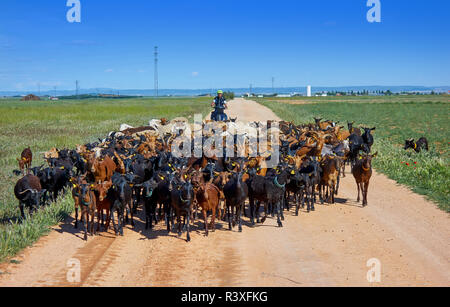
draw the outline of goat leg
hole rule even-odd
[[[213,232],[215,231],[215,224],[216,212],[216,208],[213,208],[212,211],[211,226],[212,227],[210,227]]]
[[[237,207],[236,208],[236,215],[238,226],[238,231],[241,232],[242,232],[242,211],[244,210],[244,206],[245,205],[241,204]]]
[[[24,208],[24,204],[25,203],[21,202],[20,201],[19,206],[22,218],[23,219],[25,219]]]
[[[190,232],[190,213],[189,211],[186,215],[186,219],[187,219],[186,223],[187,227],[186,232],[187,230],[187,242],[190,242],[191,241]]]
[[[82,216],[84,229],[84,240],[87,241],[88,237],[87,238],[87,234],[89,223],[88,213],[86,209],[85,211],[83,208],[82,212]]]
[[[75,209],[75,223],[74,228],[77,229],[78,227],[78,206],[76,206]]]
[[[182,226],[181,221],[181,217],[177,212],[177,216],[178,230],[178,237],[181,237],[182,233]]]
[[[230,206],[227,204],[226,203],[227,208],[226,206],[228,221],[229,230],[232,230],[232,227],[231,222],[232,218],[230,210]]]
[[[281,217],[282,206],[281,205],[282,200],[278,200],[276,205],[277,221],[278,227],[283,227],[280,217]]]
[[[116,225],[114,217],[114,213],[115,209],[113,208],[111,208],[110,213],[110,217],[112,221],[113,225],[113,228],[116,236],[118,235],[118,231]]]
[[[202,211],[204,220],[205,228],[205,236],[208,236],[208,229],[207,216],[207,212],[204,208]]]

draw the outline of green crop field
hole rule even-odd
[[[210,109],[208,103],[211,98],[165,98],[157,99],[137,98],[116,100],[100,99],[72,100],[62,100],[57,102],[43,101],[24,102],[17,99],[0,99],[0,247],[0,261],[15,254],[25,247],[33,243],[40,237],[48,232],[51,226],[61,221],[73,211],[73,206],[70,195],[62,199],[56,203],[39,212],[30,219],[22,223],[19,219],[20,215],[18,204],[13,192],[14,186],[19,177],[13,175],[13,170],[18,168],[16,159],[25,147],[30,146],[34,154],[33,159],[33,166],[38,166],[44,163],[41,153],[54,147],[61,148],[75,148],[75,144],[84,144],[105,137],[109,131],[117,131],[123,122],[133,126],[140,126],[147,125],[150,119],[165,117],[169,119],[180,116],[192,116],[196,113],[206,114]]]
[[[313,117],[340,121],[340,125],[347,127],[347,121],[355,121],[355,126],[376,127],[374,151],[378,151],[379,155],[374,161],[374,168],[400,183],[409,186],[413,191],[425,195],[430,199],[436,201],[441,209],[450,212],[450,163],[449,141],[450,123],[449,119],[450,111],[450,96],[429,95],[430,96],[354,97],[341,97],[257,98],[256,101],[270,108],[281,118],[298,123],[314,122]],[[417,140],[422,136],[426,136],[430,144],[430,151],[417,154],[411,150],[403,151],[404,140],[410,138]]]

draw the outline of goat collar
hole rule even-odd
[[[283,189],[284,187],[285,189],[286,184],[281,185],[280,183],[279,185],[278,178],[279,177],[275,177],[274,180],[274,184],[278,187]]]
[[[146,198],[148,198],[152,197],[153,193],[153,189],[149,192],[151,193],[146,193]]]
[[[92,200],[88,201],[90,202],[85,202],[83,198],[82,203],[83,205],[87,207],[91,205],[92,204]]]
[[[367,172],[368,171],[370,170],[370,166],[369,168],[365,168],[364,165],[362,165],[362,169]]]

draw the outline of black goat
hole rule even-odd
[[[414,139],[405,140],[405,144],[404,149],[406,150],[410,148],[411,148],[418,153],[422,150],[426,150],[427,151],[429,150],[428,141],[425,137],[422,137],[416,142],[415,143]]]
[[[158,184],[153,178],[141,184],[137,185],[137,186],[142,188],[142,196],[144,200],[145,208],[145,220],[146,222],[145,229],[153,228],[152,224],[154,219],[157,224],[158,221],[156,217],[156,210],[157,204],[156,199],[152,196],[156,195],[154,193],[158,186]]]
[[[42,189],[39,178],[33,175],[26,175],[17,182],[15,186],[14,191],[16,197],[19,201],[19,206],[22,218],[25,219],[24,207],[27,207],[30,211],[30,215],[38,209],[41,203],[41,196],[45,193],[45,189]]]
[[[116,201],[111,211],[111,216],[113,217],[113,212],[117,210],[119,231],[122,236],[123,235],[124,215],[128,223],[128,212],[130,212],[131,218],[131,224],[134,228],[133,205],[133,200],[132,196],[133,192],[130,185],[124,176],[118,173],[115,173],[112,178],[112,182],[113,184],[112,188],[115,194]],[[114,219],[113,220],[114,229],[115,228]]]
[[[369,150],[370,151],[365,153],[370,153],[372,145],[373,145],[374,141],[373,134],[372,136],[371,132],[376,130],[376,127],[372,128],[363,128],[364,132],[362,136],[364,143],[368,146]]]
[[[194,196],[194,192],[193,187],[191,183],[187,181],[181,181],[177,184],[173,178],[170,182],[169,187],[171,199],[171,205],[175,212],[177,218],[178,228],[178,236],[180,237],[182,233],[181,217],[185,218],[184,219],[184,224],[186,228],[187,236],[186,240],[190,243],[190,219],[192,211],[193,202]],[[172,227],[173,225],[173,218],[172,221]]]
[[[242,232],[242,214],[245,207],[245,201],[248,195],[248,186],[242,180],[243,173],[241,166],[241,171],[233,174],[229,181],[224,185],[223,192],[225,196],[226,202],[229,230],[230,230],[238,223],[239,232]]]

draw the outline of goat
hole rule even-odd
[[[88,235],[88,231],[91,236],[95,234],[94,223],[95,214],[96,208],[96,198],[95,194],[93,190],[95,186],[85,183],[81,183],[83,184],[78,185],[80,208],[81,208],[81,217],[83,221],[84,227],[84,240],[87,241]]]
[[[226,184],[223,189],[226,201],[226,207],[228,219],[229,229],[230,231],[238,222],[238,228],[239,232],[242,232],[242,213],[244,209],[245,201],[248,195],[248,188],[247,184],[242,181],[243,173],[241,166],[241,171],[233,174],[230,179]]]
[[[328,203],[335,203],[335,197],[336,191],[338,187],[339,171],[340,167],[339,163],[338,158],[331,156],[325,156],[321,162],[322,173],[321,180],[319,186],[319,196],[322,204],[324,200],[324,190],[326,187],[327,191],[326,193]]]
[[[353,175],[357,184],[358,194],[357,202],[361,201],[360,200],[360,189],[363,197],[363,201],[362,203],[363,207],[368,205],[367,197],[369,184],[372,174],[372,165],[371,163],[373,158],[377,156],[378,153],[376,153],[372,155],[366,154],[359,157],[359,160],[355,164],[352,170]]]
[[[202,211],[203,216],[205,225],[205,232],[208,237],[208,228],[207,217],[208,211],[212,211],[212,215],[211,222],[210,226],[213,232],[215,229],[215,225],[216,211],[218,208],[220,200],[220,192],[219,188],[215,185],[211,183],[205,183],[198,186],[195,195],[196,199]]]
[[[41,197],[45,192],[46,190],[41,188],[41,186],[39,178],[33,175],[26,175],[17,182],[14,189],[14,193],[16,197],[19,201],[19,206],[22,218],[25,220],[24,207],[27,207],[30,211],[30,215],[37,210],[41,203]]]
[[[414,140],[414,139],[405,140],[405,143],[404,150],[411,148],[416,152],[418,153],[422,151],[420,150],[424,150],[428,151],[429,150],[428,141],[425,137],[421,137],[416,143]]]
[[[156,214],[156,209],[157,203],[155,199],[153,198],[154,192],[157,188],[158,184],[153,178],[141,184],[135,185],[138,187],[142,187],[142,195],[144,199],[145,215],[145,222],[146,220],[145,228],[146,230],[150,228],[150,229],[154,228],[152,224],[154,219],[157,223]]]
[[[370,153],[372,145],[373,145],[374,141],[373,137],[371,133],[372,131],[376,130],[376,127],[372,128],[363,128],[364,132],[362,136],[364,142],[367,146],[369,150],[368,154],[369,153]]]
[[[361,130],[358,128],[354,128],[353,126],[355,122],[348,122],[347,125],[348,125],[348,129],[350,133],[351,134],[355,134],[359,136],[361,136]]]
[[[98,222],[97,227],[97,231],[101,230],[100,229],[100,225],[105,226],[103,227],[106,232],[109,228],[111,217],[111,210],[115,202],[115,192],[111,189],[112,185],[111,181],[106,182],[98,183],[94,184],[94,189],[96,200],[97,218]],[[106,211],[106,224],[104,225],[103,224],[104,211]]]
[[[25,174],[25,169],[26,167],[28,174],[32,164],[32,159],[33,157],[31,149],[28,147],[23,150],[21,154],[21,159],[17,158],[19,168],[22,174]]]
[[[192,210],[193,200],[194,195],[193,190],[193,185],[189,182],[182,181],[178,184],[174,182],[174,178],[169,182],[169,187],[171,199],[171,205],[175,212],[177,218],[178,228],[178,236],[180,237],[182,233],[181,228],[182,226],[181,221],[181,217],[184,217],[184,225],[186,226],[187,236],[186,241],[189,242],[191,241],[190,232],[190,218]],[[172,221],[172,227],[173,225],[173,219]]]

